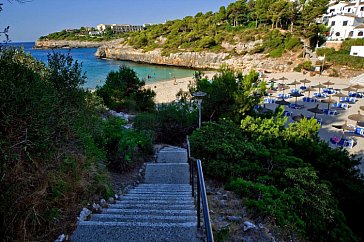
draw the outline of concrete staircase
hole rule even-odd
[[[174,147],[167,147],[158,152],[157,163],[150,163],[146,165],[145,178],[145,182],[131,190],[118,201],[114,204],[112,204],[100,214],[93,214],[90,221],[81,221],[72,237],[72,241],[92,242],[105,241],[133,241],[137,242],[156,241],[197,242],[197,222],[196,211],[191,193],[191,187],[189,184],[189,168],[187,162],[187,153],[185,149]]]

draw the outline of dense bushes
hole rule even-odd
[[[292,34],[290,33],[283,34],[278,30],[273,30],[268,33],[263,40],[263,42],[262,46],[264,51],[269,53],[270,58],[271,57],[281,57],[283,53],[284,53],[289,50],[299,49],[303,46],[302,45],[298,37],[292,36]]]
[[[49,69],[17,49],[0,48],[0,138],[1,174],[0,214],[3,240],[31,240],[36,241],[53,239],[62,231],[68,230],[66,221],[75,217],[84,201],[94,194],[110,195],[111,191],[109,186],[107,177],[102,168],[101,162],[105,157],[105,153],[98,143],[102,134],[102,128],[97,108],[95,106],[98,102],[94,95],[79,88],[84,80],[81,74],[80,66],[68,56],[61,56],[57,55],[49,56]]]
[[[286,228],[290,232],[294,231],[302,237],[311,241],[358,241],[351,230],[362,236],[359,223],[364,211],[358,201],[364,200],[364,183],[355,167],[358,162],[349,158],[346,151],[331,148],[325,143],[318,140],[317,132],[319,127],[315,120],[303,120],[285,127],[286,120],[282,117],[282,109],[276,115],[269,118],[252,117],[248,116],[242,120],[240,128],[233,122],[221,120],[217,123],[206,123],[201,129],[194,131],[190,138],[193,156],[202,159],[205,171],[207,175],[224,182],[227,188],[232,190],[244,197],[244,202],[256,215],[267,216],[281,228]]]
[[[102,98],[106,106],[111,109],[118,111],[126,111],[130,112],[154,110],[154,103],[153,99],[155,96],[155,92],[149,89],[144,89],[145,82],[140,80],[134,70],[124,65],[119,68],[119,71],[111,71],[107,76],[105,84],[101,87],[97,87],[96,93]]]
[[[105,148],[107,154],[108,166],[112,169],[123,172],[129,170],[133,166],[134,162],[145,157],[153,153],[152,145],[153,141],[153,136],[151,132],[145,131],[141,131],[125,129],[123,125],[125,121],[117,117],[110,117],[103,121],[103,127],[104,135],[103,140]]]
[[[193,129],[195,129],[197,125],[198,118],[197,113],[197,109],[192,107],[190,109],[187,105],[171,104],[165,104],[159,106],[155,112],[143,113],[139,113],[134,120],[134,124],[135,128],[139,130],[143,130],[154,134],[155,142],[161,143],[176,144],[182,144],[185,140],[186,135],[191,133]]]
[[[205,92],[207,95],[203,98],[202,113],[203,120],[217,120],[222,117],[230,117],[235,119],[233,120],[240,120],[240,117],[245,114],[250,112],[256,104],[257,105],[261,100],[265,90],[265,84],[258,77],[258,73],[253,71],[244,76],[242,73],[233,71],[225,66],[222,66],[217,74],[210,80],[204,78],[198,77],[196,81],[196,85],[189,90],[191,96],[196,90]]]
[[[321,56],[325,56],[327,61],[333,63],[333,64],[344,65],[357,69],[363,69],[364,67],[364,59],[361,57],[355,56],[351,56],[350,53],[351,46],[360,46],[364,45],[364,43],[363,39],[350,39],[344,41],[340,50],[336,51],[332,48],[321,48],[317,50],[317,54]]]

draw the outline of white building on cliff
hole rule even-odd
[[[347,2],[341,1],[337,3],[331,3],[324,17],[325,22],[327,22],[330,29],[328,40],[331,41],[340,41],[344,40],[348,38],[364,38],[364,0],[353,0],[355,1]]]

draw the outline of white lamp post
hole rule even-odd
[[[199,115],[199,128],[201,128],[201,113],[202,99],[205,95],[206,97],[206,93],[202,92],[203,91],[199,91],[192,94],[193,97],[194,95],[195,99],[196,97],[198,101]]]

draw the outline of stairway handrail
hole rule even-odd
[[[214,242],[213,234],[212,232],[211,221],[209,213],[209,209],[207,197],[205,184],[201,161],[202,160],[191,157],[190,148],[190,143],[187,135],[187,145],[188,159],[190,166],[190,184],[192,187],[192,195],[193,197],[197,196],[197,216],[198,220],[197,223],[197,227],[200,228],[201,224],[201,218],[200,214],[201,208],[201,198],[202,200],[202,206],[205,226],[207,239],[208,242]],[[195,184],[194,183],[194,170],[196,164],[197,170],[197,194],[195,194],[194,189]]]

